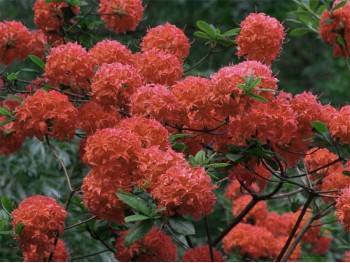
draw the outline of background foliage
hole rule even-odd
[[[119,35],[114,34],[104,29],[103,25],[99,26],[91,46],[98,41],[105,38],[115,39],[129,46],[131,50],[137,51],[140,40],[148,28],[169,22],[185,29],[186,35],[193,41],[190,56],[186,61],[187,67],[193,65],[205,55],[207,48],[202,40],[194,40],[193,33],[196,29],[196,20],[203,20],[213,24],[224,31],[237,26],[245,16],[254,11],[263,12],[284,22],[285,28],[289,31],[297,26],[293,23],[287,21],[293,16],[289,13],[297,8],[292,1],[264,0],[148,0],[143,2],[146,6],[144,20],[140,25],[136,32]],[[315,94],[320,94],[322,103],[330,103],[335,106],[340,106],[349,103],[350,93],[350,75],[342,58],[333,58],[332,49],[324,44],[316,34],[309,34],[298,38],[293,38],[287,35],[281,56],[273,66],[273,72],[278,76],[280,89],[295,94],[310,90]],[[56,160],[50,155],[49,150],[45,144],[34,139],[27,141],[21,151],[8,157],[0,156],[0,196],[6,195],[18,202],[28,196],[39,194],[65,199],[66,195],[65,179]],[[35,0],[0,0],[0,20],[20,20],[30,28],[34,28],[32,7]],[[303,250],[302,261],[336,261],[341,259],[344,251],[349,249],[349,236],[345,234],[337,222],[324,228],[330,229],[337,238],[333,240],[331,248],[324,257],[311,255],[307,249]],[[83,227],[73,232],[66,231],[64,240],[73,258],[104,249],[99,242],[94,241]],[[72,178],[73,183],[80,184],[85,173],[77,153],[77,142],[55,144]],[[233,64],[239,62],[234,54],[235,50],[231,49],[210,57],[207,61],[191,72],[191,75],[201,75],[206,76],[216,71],[224,65]],[[218,204],[215,213],[209,216],[209,223],[213,227],[213,236],[222,229],[232,217],[229,212],[232,205],[223,197],[225,185],[218,189]],[[15,249],[16,243],[10,238],[0,235],[0,259],[4,261],[21,260],[19,252]],[[291,199],[277,202],[269,201],[269,208],[275,211],[284,212],[287,202],[289,207]],[[105,253],[85,259],[89,261],[115,261],[112,253]],[[111,242],[109,230],[104,223],[94,227],[101,230],[101,238]],[[15,72],[26,65],[29,61],[12,65],[8,72]],[[197,233],[204,237],[203,222],[199,221],[195,225]],[[32,80],[35,76],[28,72],[22,72],[20,76],[24,79]],[[71,210],[79,212],[83,209],[77,199]],[[74,212],[67,221],[67,225],[73,224],[78,219],[83,220],[82,216],[74,219]],[[193,239],[194,244],[204,244],[207,240]],[[232,258],[238,260],[250,260],[238,257],[233,253]],[[299,196],[301,204],[305,201],[303,196]],[[86,212],[86,218],[90,215]]]

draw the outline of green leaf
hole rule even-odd
[[[201,165],[205,164],[206,157],[205,156],[205,152],[202,150],[198,152],[197,153],[194,158],[195,159],[195,163],[199,165],[199,166],[203,166]]]
[[[201,30],[206,33],[211,37],[214,37],[215,33],[215,28],[212,28],[214,27],[210,25],[206,22],[201,20],[198,20],[196,23],[197,27]]]
[[[210,36],[207,34],[201,31],[196,31],[193,33],[195,37],[200,38],[206,39],[210,39]]]
[[[2,107],[0,107],[0,115],[8,117],[12,117],[12,114],[6,109]]]
[[[223,168],[231,165],[227,163],[211,163],[213,164],[208,164],[203,167],[208,168]]]
[[[0,220],[0,232],[3,231],[5,231],[3,230],[7,227],[8,223],[7,220]]]
[[[47,84],[44,84],[43,88],[42,89],[46,91],[49,91],[51,88],[51,86]]]
[[[14,209],[14,202],[12,200],[5,196],[2,196],[1,199],[1,204],[4,210],[10,215],[11,215],[11,214]]]
[[[103,21],[94,21],[88,24],[88,28],[89,30],[93,30],[95,27],[105,24],[105,22]]]
[[[12,73],[8,75],[7,76],[7,80],[9,81],[13,81],[18,79],[18,76],[16,76],[20,73],[18,72],[16,73]]]
[[[225,155],[227,159],[233,162],[235,162],[239,160],[239,159],[243,157],[242,155],[231,154],[227,154]]]
[[[315,122],[311,122],[311,125],[318,133],[323,134],[324,132],[328,132],[328,128],[327,128],[326,124],[320,121],[313,121]]]
[[[143,200],[142,199],[129,194],[121,193],[117,193],[118,198],[122,200],[125,203],[138,212],[148,216],[151,214],[152,210],[151,206]]]
[[[178,152],[186,152],[188,150],[188,146],[186,144],[182,143],[175,143],[173,144],[172,145],[172,149]]]
[[[0,231],[0,235],[13,235],[13,231]]]
[[[327,11],[327,6],[326,5],[322,5],[320,6],[319,6],[317,10],[316,9],[316,13],[319,15],[322,14],[326,9]]]
[[[142,215],[133,215],[125,217],[125,219],[124,219],[126,223],[130,222],[141,221],[145,220],[150,219],[150,217]]]
[[[18,235],[20,235],[24,227],[25,226],[23,222],[19,222],[16,226],[15,230],[15,234]]]
[[[253,93],[246,93],[246,96],[250,97],[259,101],[266,102],[267,102],[269,101],[265,98],[261,96],[257,95]]]
[[[307,28],[295,28],[297,29],[293,29],[290,33],[291,36],[302,36],[310,32],[311,31]]]
[[[0,126],[3,126],[13,121],[13,119],[7,119],[5,120],[0,122]]]
[[[261,82],[261,78],[259,77],[255,79],[250,82],[250,86],[254,88],[254,87],[258,86]]]
[[[43,70],[45,70],[45,63],[38,57],[34,55],[28,55],[29,59],[33,61],[37,66]]]
[[[345,46],[346,45],[344,40],[342,36],[339,34],[336,39],[337,43],[342,46]]]
[[[345,0],[336,5],[332,8],[332,11],[334,11],[341,8],[347,4],[347,0]]]
[[[175,216],[169,219],[169,221],[170,227],[177,233],[183,235],[194,235],[195,233],[195,229],[191,221],[187,220],[180,216]]]
[[[229,30],[222,34],[221,35],[225,37],[227,37],[237,35],[240,30],[240,28],[235,28],[230,30]]]
[[[146,221],[142,221],[135,225],[128,233],[124,240],[124,245],[128,248],[135,242],[141,239],[145,236],[147,235],[147,234],[151,229],[153,225],[153,222],[150,220],[144,220]]]
[[[181,133],[179,134],[174,134],[170,136],[168,140],[171,142],[172,142],[178,139],[189,137],[193,137],[193,135],[188,133]]]
[[[350,176],[350,171],[344,170],[346,171],[342,171],[342,175],[343,174],[347,176]]]
[[[309,5],[312,10],[316,10],[318,6],[319,2],[319,0],[310,0],[309,3]]]

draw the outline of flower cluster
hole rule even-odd
[[[162,123],[181,123],[181,113],[179,105],[172,91],[165,86],[160,84],[149,84],[140,87],[130,98],[131,102],[131,113],[134,115],[139,115],[147,117],[153,117],[158,121]]]
[[[110,64],[117,62],[123,64],[132,64],[132,54],[130,50],[125,46],[119,42],[115,40],[104,40],[99,42],[93,47],[89,51],[89,56],[91,63],[94,67],[99,66],[105,63]]]
[[[47,62],[45,66],[45,77],[47,82],[51,85],[60,85],[68,86],[72,88],[80,88],[87,89],[90,85],[88,80],[93,74],[93,68],[87,52],[83,47],[76,43],[68,43],[51,49],[50,53],[47,57]]]
[[[116,241],[116,248],[115,257],[118,261],[122,261],[124,262],[128,261],[149,262],[157,262],[161,261],[166,262],[170,262],[175,261],[177,257],[176,252],[176,247],[173,242],[171,238],[155,228],[152,228],[146,236],[140,240],[134,243],[128,248],[125,247],[124,242],[125,236],[127,235],[127,231],[121,232],[119,233],[119,237]]]
[[[88,134],[94,134],[98,129],[109,128],[114,127],[120,120],[120,116],[116,108],[112,106],[103,107],[95,101],[90,101],[79,106],[78,111],[78,127],[80,128]]]
[[[60,239],[59,238],[55,247],[52,251],[48,251],[41,254],[38,254],[35,249],[35,246],[32,246],[33,251],[27,251],[23,252],[24,262],[48,262],[49,260],[50,254],[53,253],[53,255],[51,259],[51,262],[64,262],[68,261],[69,256],[67,251],[66,246],[62,240]]]
[[[342,192],[340,196],[336,201],[336,210],[335,214],[340,222],[344,225],[345,231],[346,229],[349,233],[350,231],[350,186],[342,190]]]
[[[183,256],[182,261],[183,262],[211,262],[210,254],[208,245],[203,245],[205,246],[200,246],[193,248],[188,249]],[[212,248],[213,250],[213,257],[215,262],[225,262],[222,253],[214,248]]]
[[[166,52],[158,49],[154,48],[144,52],[135,54],[134,59],[138,62],[134,64],[136,68],[143,79],[144,83],[154,83],[166,85],[172,85],[182,77],[183,71],[182,66],[180,62],[175,55]]]
[[[269,65],[275,60],[280,52],[285,35],[283,26],[279,21],[272,17],[268,16],[263,13],[252,13],[245,18],[240,24],[241,30],[239,34],[236,38],[238,52],[237,53],[238,56],[243,56],[250,60],[257,60],[265,63]]]
[[[23,228],[16,238],[20,242],[20,247],[28,258],[32,258],[31,254],[35,253],[37,257],[42,259],[46,258],[49,253],[55,251],[55,246],[54,242],[57,233],[62,234],[64,230],[64,222],[67,215],[67,212],[52,198],[36,195],[38,196],[32,196],[25,199],[19,204],[18,208],[14,210],[12,214],[13,220],[13,229],[15,230],[19,224],[23,224]]]
[[[156,48],[162,50],[166,51],[174,55],[181,61],[187,57],[189,53],[190,46],[189,39],[185,35],[182,30],[173,25],[167,23],[164,25],[149,29],[145,37],[142,39],[141,46],[143,52]]]
[[[30,42],[31,36],[29,31],[21,22],[13,21],[5,21],[0,23],[0,63],[5,65],[9,65],[16,59],[22,59],[22,60],[26,58],[29,52],[29,47],[28,43]]]
[[[91,88],[92,90],[91,96],[100,104],[105,105],[122,106],[125,101],[138,87],[142,85],[142,80],[138,73],[134,67],[129,65],[124,65],[117,62],[110,64],[104,64],[98,69],[92,80]]]
[[[101,0],[99,5],[100,7],[98,12],[101,16],[101,20],[106,21],[106,27],[111,30],[118,33],[122,32],[131,31],[135,31],[142,19],[143,13],[144,8],[143,8],[141,0]]]
[[[334,56],[343,56],[347,59],[350,55],[349,51],[350,49],[350,2],[347,2],[344,6],[333,11],[326,10],[322,13],[319,24],[319,32],[324,42],[325,42],[329,45],[334,46]],[[345,45],[338,41],[338,38],[342,38]],[[339,1],[334,1],[333,5],[335,6],[341,2]]]
[[[35,136],[40,140],[43,140],[43,138],[46,134],[54,138],[58,138],[62,141],[73,138],[75,131],[77,120],[77,109],[68,101],[68,97],[54,90],[47,92],[43,90],[37,90],[33,96],[28,97],[24,100],[22,105],[17,108],[16,116],[25,134],[30,137]]]

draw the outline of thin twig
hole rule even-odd
[[[64,172],[70,192],[74,191],[73,190],[71,183],[70,178],[67,171],[64,163],[61,158],[60,158],[58,154],[53,147],[50,142],[48,135],[46,134],[45,136],[47,144],[49,148],[53,154],[60,163]]]
[[[214,259],[212,243],[211,239],[210,230],[208,225],[207,218],[205,215],[203,218],[206,232],[207,236],[209,251],[211,262],[212,262],[216,261]]]
[[[94,217],[91,217],[87,219],[72,225],[66,227],[65,230],[67,230],[75,227],[86,223],[96,218],[96,216],[92,216]]]
[[[110,250],[106,249],[104,250],[90,254],[82,256],[75,257],[70,260],[72,261],[77,260],[85,258],[94,256],[100,254],[101,254],[108,251]]]

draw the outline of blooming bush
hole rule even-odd
[[[100,0],[90,4],[83,1],[52,1],[36,0],[33,7],[36,29],[31,31],[18,21],[4,21],[0,23],[1,61],[5,68],[1,75],[0,128],[0,153],[11,158],[28,138],[36,137],[39,145],[47,147],[52,157],[60,166],[60,170],[46,171],[45,178],[49,184],[51,176],[60,175],[68,188],[57,187],[47,196],[32,193],[16,206],[6,195],[1,198],[0,234],[12,236],[25,261],[65,261],[109,253],[120,261],[273,261],[301,261],[306,254],[323,255],[338,240],[336,232],[323,227],[335,222],[328,219],[335,216],[348,232],[350,228],[349,207],[350,167],[350,109],[348,105],[338,108],[321,103],[318,96],[309,91],[294,95],[280,89],[278,77],[272,66],[281,52],[287,31],[279,20],[263,13],[251,13],[240,23],[240,27],[221,33],[220,29],[201,20],[196,23],[198,30],[193,34],[199,39],[205,39],[209,52],[193,65],[187,64],[190,56],[190,39],[186,31],[168,22],[147,30],[136,48],[124,45],[121,39],[100,39],[96,41],[94,27],[101,24],[117,38],[120,33],[134,34],[147,11],[141,0]],[[322,39],[335,47],[334,54],[348,58],[348,1],[336,1],[331,5],[317,3],[319,30]],[[236,61],[206,75],[194,74],[193,70],[212,56],[225,52],[231,56],[237,50]],[[7,66],[26,59],[32,63],[36,75],[33,80],[21,78]],[[71,235],[82,236],[91,248],[90,255],[75,254]],[[69,146],[75,147],[73,162],[59,150]],[[314,4],[295,1],[301,7],[315,8]],[[95,252],[93,242],[104,248]]]

